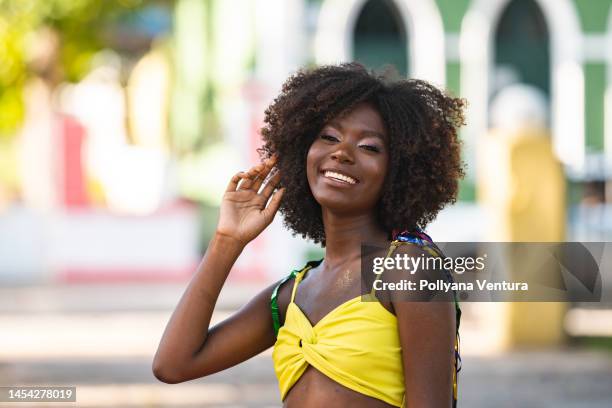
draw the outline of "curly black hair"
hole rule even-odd
[[[306,159],[309,148],[322,128],[332,119],[346,115],[358,104],[368,102],[377,110],[386,126],[389,137],[389,167],[381,195],[376,207],[377,219],[384,231],[403,230],[413,231],[415,227],[424,228],[446,204],[455,202],[458,189],[458,180],[464,176],[464,164],[461,159],[461,144],[456,131],[464,122],[464,100],[450,96],[427,82],[415,79],[401,79],[394,71],[372,72],[359,63],[346,63],[299,70],[285,82],[279,95],[265,111],[264,125],[261,131],[264,144],[258,151],[263,159],[278,154],[277,166],[281,174],[280,186],[286,187],[279,211],[283,214],[285,225],[296,234],[325,246],[325,237],[321,208],[311,192],[306,175]]]

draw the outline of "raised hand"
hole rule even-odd
[[[280,205],[281,199],[284,192],[284,188],[274,191],[280,180],[280,175],[277,170],[271,172],[278,158],[274,156],[253,167],[246,172],[240,172],[233,176],[224,194],[220,208],[220,215],[216,233],[236,240],[240,245],[244,246],[260,234],[272,221]],[[262,190],[258,192],[268,175],[270,175]]]

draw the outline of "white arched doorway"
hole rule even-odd
[[[560,160],[566,165],[576,170],[581,169],[584,163],[585,148],[584,125],[584,83],[582,61],[582,35],[577,13],[571,0],[535,0],[544,15],[549,30],[551,51],[551,120],[554,149]],[[486,133],[488,125],[488,104],[491,91],[490,81],[494,51],[494,33],[502,12],[511,0],[474,0],[463,21],[460,36],[460,55],[462,71],[461,84],[462,95],[468,100],[469,105],[466,128],[464,132],[466,151],[468,163],[474,163],[475,155],[475,146],[479,138]]]
[[[409,40],[410,58],[409,72],[411,77],[427,80],[439,86],[445,86],[444,30],[440,15],[434,0],[394,0],[394,4],[398,9],[407,31]],[[359,13],[367,0],[325,0],[320,9],[315,40],[315,56],[317,64],[330,64],[349,61],[353,60],[352,38]]]

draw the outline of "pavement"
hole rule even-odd
[[[0,385],[52,385],[77,387],[77,402],[63,405],[56,403],[37,403],[29,406],[114,407],[281,407],[270,349],[239,365],[208,377],[174,385],[160,383],[151,373],[151,360],[170,315],[187,283],[157,284],[125,284],[0,287]],[[459,375],[459,407],[578,408],[612,408],[612,353],[571,347],[499,353],[486,348],[487,340],[471,317],[470,309],[466,307],[462,324],[462,347],[463,367]],[[226,286],[220,296],[212,324],[227,317],[264,287],[265,283],[233,283]],[[28,403],[0,403],[0,407],[27,407]]]

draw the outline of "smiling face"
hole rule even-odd
[[[316,200],[322,207],[340,211],[344,214],[371,212],[380,196],[387,171],[389,158],[388,145],[388,136],[382,119],[379,114],[370,104],[363,103],[358,105],[344,117],[335,119],[326,124],[316,137],[308,152],[307,159],[307,175],[310,188]]]

